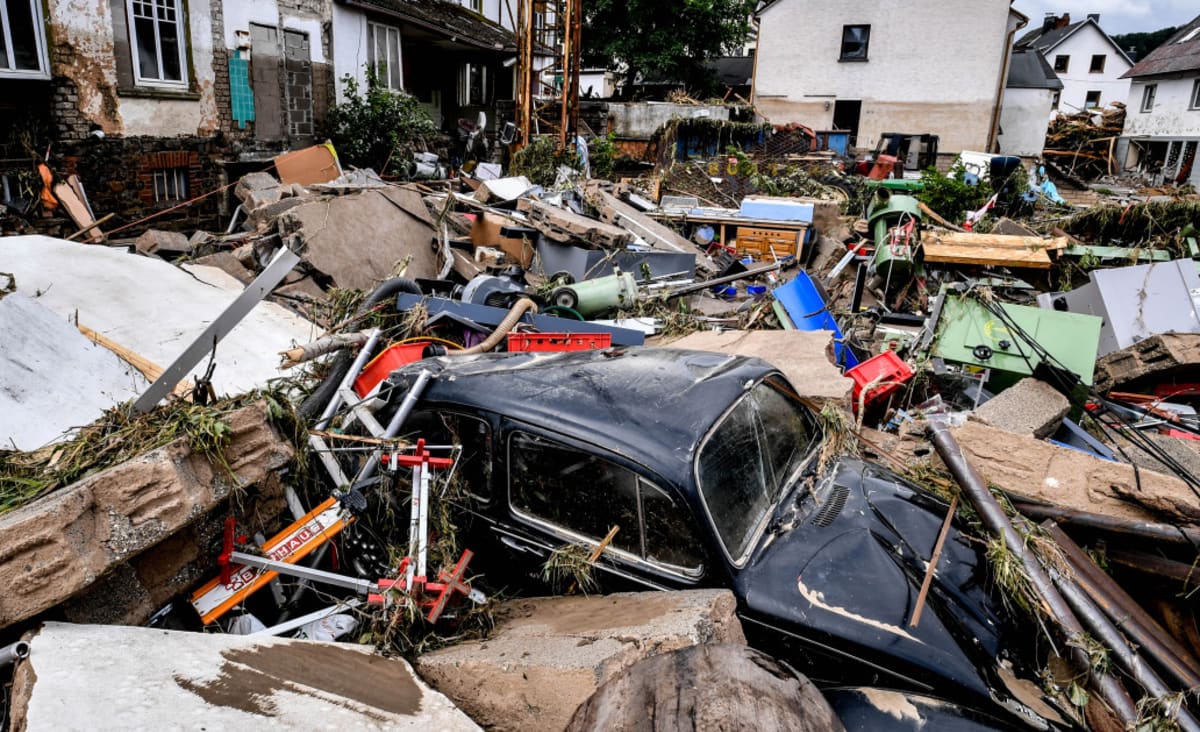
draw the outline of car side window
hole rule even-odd
[[[453,470],[454,481],[461,489],[479,502],[486,503],[492,499],[491,475],[492,471],[492,431],[489,423],[481,418],[449,412],[426,410],[412,412],[403,430],[410,439],[424,438],[427,445],[461,445],[461,453],[456,455],[456,464]],[[434,455],[445,456],[445,451],[436,451]]]
[[[627,469],[590,453],[538,436],[519,431],[513,433],[509,442],[510,501],[515,510],[596,542],[600,542],[614,525],[619,527],[611,546],[642,558],[693,573],[701,567],[699,543],[695,538],[687,508],[664,491]]]

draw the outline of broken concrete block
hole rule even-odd
[[[422,197],[418,192],[406,188],[391,187],[338,196],[306,197],[301,204],[281,215],[276,222],[281,236],[292,250],[301,253],[307,265],[332,279],[332,286],[370,291],[381,281],[387,278],[400,261],[411,256],[406,276],[413,278],[433,278],[439,273],[439,257],[433,246],[434,230]]]
[[[74,729],[302,729],[479,730],[477,726],[442,695],[425,686],[403,659],[382,657],[363,646],[268,637],[180,632],[146,628],[46,623],[30,641],[30,654],[15,673],[12,706],[12,729],[29,731]]]
[[[218,240],[216,236],[209,232],[199,230],[194,232],[188,240],[189,250],[194,250],[198,247],[212,243]]]
[[[64,317],[55,313],[36,300],[17,292],[6,295],[0,302],[0,383],[0,444],[6,449],[33,450],[60,439],[73,428],[93,422],[107,410],[126,400],[135,398],[150,385],[143,375],[104,347],[92,342]]]
[[[1104,460],[1076,450],[1056,446],[1029,436],[1018,435],[975,422],[969,421],[951,432],[978,472],[989,482],[1012,494],[1068,508],[1138,521],[1173,521],[1190,524],[1200,522],[1200,509],[1189,486],[1179,478],[1143,469],[1136,471],[1132,465]]]
[[[258,230],[272,226],[275,220],[284,213],[304,203],[306,197],[285,197],[275,202],[262,205],[252,209],[247,216],[247,229],[252,230]]]
[[[245,202],[247,195],[254,191],[276,189],[280,187],[279,181],[271,174],[264,172],[254,172],[243,176],[236,185],[234,191],[239,200]]]
[[[135,242],[135,247],[138,252],[145,254],[182,254],[192,250],[188,237],[178,232],[150,229],[143,233]]]
[[[1193,374],[1200,366],[1200,334],[1187,334],[1172,333],[1153,336],[1124,349],[1107,354],[1097,360],[1095,374],[1095,385],[1101,392],[1116,388],[1127,389],[1141,380],[1150,378],[1163,379],[1176,375]]]
[[[518,209],[529,217],[530,223],[551,240],[562,243],[569,243],[575,241],[584,241],[597,246],[609,249],[623,248],[633,241],[633,235],[624,229],[605,223],[593,218],[577,214],[570,210],[531,199],[521,199],[518,203]]]
[[[515,200],[535,187],[525,176],[517,176],[483,181],[474,194],[475,199],[481,203],[495,203]]]
[[[283,198],[281,188],[271,188],[267,189],[248,191],[242,199],[242,204],[245,210],[251,212],[270,205],[278,203]]]
[[[621,593],[607,596],[543,598],[506,602],[497,610],[497,625],[488,640],[465,643],[420,656],[416,667],[424,679],[447,696],[484,727],[497,730],[563,729],[579,705],[589,698],[602,683],[621,674],[640,659],[703,643],[745,643],[744,636],[736,614],[736,599],[727,590],[698,590],[678,592]]]
[[[816,686],[788,670],[762,652],[741,645],[711,644],[689,647],[639,661],[601,686],[576,712],[567,727],[567,731],[656,729],[726,730],[752,728],[760,731],[775,730],[795,732],[844,732],[844,726]]]
[[[1055,432],[1070,409],[1071,405],[1068,399],[1048,384],[1033,378],[1025,378],[982,405],[972,414],[971,419],[1009,432],[1043,438]]]
[[[192,260],[191,265],[196,266],[210,266],[219,269],[245,285],[250,283],[257,274],[253,271],[248,269],[242,261],[238,259],[234,252],[226,251],[221,251],[216,253]]]
[[[779,368],[800,396],[821,400],[831,400],[848,405],[853,382],[845,377],[832,362],[833,334],[828,331],[728,331],[699,331],[667,344],[673,348],[707,351],[729,354],[758,357]]]
[[[185,437],[107,469],[0,517],[0,585],[9,589],[0,595],[0,627],[22,620],[58,604],[96,582],[106,572],[176,533],[228,498],[233,489],[264,483],[272,472],[288,465],[295,451],[269,424],[267,404],[260,402],[224,416],[232,439],[223,454],[229,470],[191,449]]]

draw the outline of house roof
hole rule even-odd
[[[1200,16],[1197,16],[1163,44],[1149,54],[1120,78],[1135,78],[1200,70]]]
[[[1027,48],[1017,48],[1012,54],[1005,88],[1063,89],[1063,84],[1046,60],[1043,54],[1035,49]]]
[[[346,5],[376,12],[419,27],[430,32],[447,37],[455,42],[494,51],[516,52],[516,40],[513,33],[501,26],[458,4],[444,0],[339,0]]]
[[[1082,21],[1044,32],[1040,26],[1021,36],[1014,44],[1014,48],[1035,48],[1043,54],[1047,53],[1062,43],[1083,28],[1090,25],[1132,66],[1133,62],[1126,53],[1100,26],[1095,19],[1089,17]]]

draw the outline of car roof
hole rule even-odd
[[[608,449],[645,466],[681,487],[690,485],[694,450],[710,428],[748,386],[777,370],[761,359],[699,351],[650,347],[630,349],[616,348],[568,353],[517,353],[425,359],[393,372],[388,381],[410,383],[423,368],[435,374],[422,396],[422,403],[453,405],[493,412]]]

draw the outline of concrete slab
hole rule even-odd
[[[1055,432],[1070,409],[1070,401],[1047,383],[1033,378],[1025,378],[979,407],[972,415],[971,419],[1017,434],[1023,434],[1043,438]]]
[[[831,331],[742,331],[699,331],[667,344],[670,347],[758,357],[780,369],[800,396],[820,400],[832,400],[848,405],[853,381],[845,377],[831,361],[833,344]]]
[[[443,696],[424,685],[404,660],[376,655],[368,647],[277,638],[179,632],[145,628],[48,623],[30,640],[31,654],[18,668],[13,690],[13,730],[73,730],[189,729],[193,730],[290,729],[479,730],[477,726]]]
[[[18,292],[0,299],[0,373],[0,448],[30,451],[60,439],[72,428],[92,423],[106,410],[141,393],[150,384],[138,371],[105,348],[91,342],[63,316],[52,311],[39,302]]]
[[[703,643],[746,643],[736,613],[736,599],[726,589],[677,592],[623,593],[605,596],[526,599],[504,603],[497,609],[497,625],[488,640],[467,643],[423,655],[416,662],[421,676],[488,729],[499,730],[563,730],[578,706],[590,697],[600,685],[644,658]]]
[[[0,271],[14,273],[18,291],[32,297],[40,292],[39,302],[64,318],[78,314],[79,322],[154,363],[166,368],[240,293],[244,287],[231,278],[198,280],[205,270],[186,271],[157,258],[132,255],[123,251],[42,236],[0,237]],[[262,302],[219,344],[213,384],[218,394],[238,394],[263,385],[270,379],[280,376],[278,353],[319,335],[317,327],[278,304]],[[208,282],[223,282],[219,287]]]

